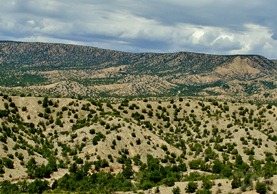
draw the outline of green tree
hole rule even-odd
[[[140,185],[141,189],[146,190],[151,188],[155,185],[150,181],[148,180],[144,180],[141,184],[141,187]]]
[[[48,107],[48,97],[44,97],[43,102],[42,104],[44,108]]]
[[[63,123],[60,118],[56,118],[55,124],[61,127],[63,127]]]
[[[48,164],[47,165],[51,170],[52,172],[57,171],[58,167],[57,169],[56,159],[53,157],[49,157],[48,160]]]
[[[43,177],[47,178],[50,178],[51,170],[49,166],[43,164],[35,169],[35,174],[33,175],[37,178],[45,178]]]
[[[168,177],[163,180],[163,181],[165,185],[171,187],[172,185],[173,187],[176,181],[179,181],[177,180],[172,176],[170,177]]]
[[[123,168],[123,172],[122,173],[125,178],[130,179],[133,174],[133,172],[131,164],[131,160],[130,159],[126,159],[128,160],[125,160],[125,163]]]
[[[172,189],[172,193],[175,194],[180,194],[180,189],[177,185],[177,187],[175,187]]]
[[[215,159],[214,164],[212,168],[212,172],[215,173],[219,173],[217,174],[221,173],[221,172],[223,168],[223,164],[220,160],[216,160]]]
[[[190,181],[187,186],[185,190],[186,190],[186,192],[190,193],[194,193],[196,190],[198,186],[197,183],[196,183],[192,181]]]
[[[3,165],[0,163],[0,174],[1,174],[5,173]]]
[[[18,193],[20,192],[18,186],[15,184],[13,184],[9,181],[5,180],[5,181],[0,182],[0,193],[3,194],[1,193],[6,194],[11,194]]]
[[[213,184],[213,182],[207,178],[205,177],[202,182],[203,183],[202,186],[204,189],[208,190],[212,188]]]
[[[76,172],[78,168],[76,162],[75,162],[71,164],[69,168],[69,172],[71,172],[75,173]]]
[[[3,164],[8,168],[13,169],[14,168],[14,164],[12,160],[8,158],[4,157],[3,159],[2,157]]]
[[[241,155],[237,154],[236,157],[235,162],[236,166],[239,166],[243,164],[243,161]]]
[[[221,174],[225,177],[230,178],[228,177],[232,176],[232,171],[231,164],[224,165],[224,169],[223,167]]]
[[[267,187],[265,183],[257,182],[256,187],[255,187],[257,192],[260,194],[266,194],[267,190]]]
[[[36,179],[35,181],[29,184],[28,188],[28,192],[31,193],[44,193],[42,192],[49,189],[49,187],[48,182],[46,181],[44,181]]]
[[[55,180],[54,181],[52,184],[51,189],[54,190],[58,187],[58,182],[59,181]]]
[[[240,187],[242,183],[239,177],[234,177],[231,183],[232,189],[239,188]]]
[[[31,157],[27,163],[27,167],[26,165],[27,169],[27,173],[29,177],[30,175],[30,178],[34,178],[35,174],[35,170],[37,167],[36,166],[36,162],[34,158],[32,156],[32,159]]]

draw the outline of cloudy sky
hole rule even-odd
[[[0,0],[0,40],[32,41],[45,42],[55,42],[94,46],[103,48],[134,52],[171,52],[182,51],[201,52],[215,54],[257,54],[272,58],[277,59],[277,0],[253,0],[249,1],[235,0],[96,0]]]

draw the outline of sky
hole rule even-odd
[[[8,40],[30,42],[42,42],[76,44],[130,52],[178,52],[183,51],[216,54],[259,54],[271,59],[277,59],[277,0],[253,0],[249,1],[235,0],[96,0],[0,0],[0,40]]]

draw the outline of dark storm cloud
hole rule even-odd
[[[149,1],[143,0],[103,0],[99,1],[93,0],[81,0],[77,1],[69,0],[14,0],[8,1],[0,0],[0,39],[9,40],[55,42],[81,44],[134,52],[164,52],[187,51],[202,52],[220,54],[243,54],[247,53],[264,55],[270,58],[276,58],[277,40],[277,21],[276,17],[277,3],[273,0],[262,1],[258,0],[247,1],[229,0],[222,1],[216,0],[197,0],[193,1],[185,0],[153,0]]]

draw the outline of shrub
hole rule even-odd
[[[168,149],[166,145],[164,144],[160,147],[165,151],[169,150]]]
[[[186,192],[190,193],[194,193],[196,190],[198,186],[197,183],[196,183],[192,181],[190,181],[187,186],[185,190],[186,190]]]
[[[76,172],[78,168],[76,162],[75,162],[71,164],[69,168],[69,172],[74,172],[72,173]]]
[[[229,163],[228,165],[224,165],[224,168],[222,170],[222,172],[221,172],[223,176],[229,178],[231,175],[232,177],[232,169]]]
[[[141,144],[141,140],[138,138],[136,141],[137,145],[140,145]]]
[[[234,124],[231,123],[227,124],[227,128],[231,128],[233,125]]]
[[[5,110],[0,110],[0,118],[7,117],[9,115],[9,111]]]
[[[206,178],[201,182],[203,182],[202,186],[203,188],[208,190],[212,188],[213,184],[213,182],[207,178]]]
[[[110,167],[109,166],[109,162],[105,159],[103,160],[99,159],[99,160],[94,162],[94,166],[95,170],[100,170],[100,168]]]
[[[266,194],[267,190],[266,184],[265,183],[257,182],[256,187],[255,187],[257,192],[260,194]]]
[[[148,180],[144,181],[143,181],[141,185],[141,189],[146,190],[151,188],[155,185],[153,183]]]
[[[45,97],[43,100],[42,104],[44,108],[48,107],[48,97]]]
[[[180,194],[180,188],[179,187],[175,187],[172,189],[172,193],[175,194]]]
[[[3,165],[0,163],[0,174],[1,174],[5,173]]]
[[[48,107],[47,107],[44,109],[45,113],[49,113],[47,114],[51,113],[51,109]]]
[[[138,121],[143,120],[145,119],[144,115],[139,114],[141,113],[136,112],[135,113],[131,113],[133,114],[131,115],[134,119]]]
[[[15,103],[13,102],[11,102],[9,106],[13,108],[16,107]]]
[[[93,141],[92,139],[93,145],[97,145],[99,143],[97,142],[104,138],[106,137],[100,132],[98,133],[97,134],[93,139]]]
[[[201,165],[202,167],[204,163],[205,164],[203,160],[201,159],[194,159],[196,160],[191,160],[189,163],[190,168],[193,169],[200,169]]]
[[[241,186],[241,182],[240,178],[236,177],[235,176],[231,183],[232,189],[239,188]]]
[[[63,124],[61,120],[59,119],[61,118],[57,118],[55,122],[55,124],[59,126],[59,127],[63,127]]]
[[[68,108],[64,106],[62,107],[62,111],[64,111],[68,110]]]
[[[31,193],[44,193],[42,192],[49,189],[48,181],[44,181],[36,179],[35,181],[29,184],[28,188],[28,192]]]
[[[140,159],[140,155],[138,154],[133,157],[134,164],[138,166],[139,165],[142,163]]]
[[[91,134],[95,134],[95,129],[90,129],[89,133]]]
[[[176,178],[172,177],[168,177],[166,178],[165,178],[163,182],[164,182],[165,185],[170,187],[173,186],[174,186],[175,182],[175,181],[179,181],[174,179]]]
[[[8,168],[13,169],[14,168],[14,164],[13,161],[8,158],[4,157],[3,159],[2,157],[3,164]]]

